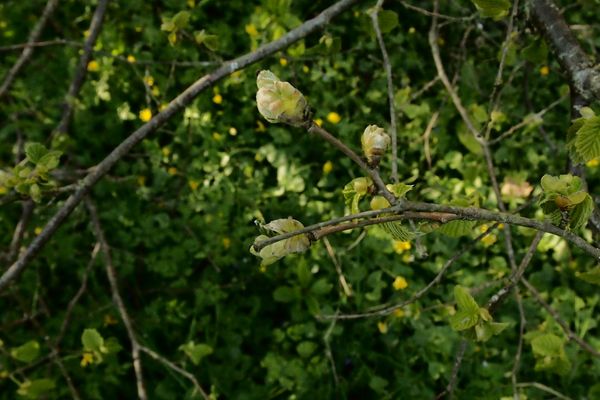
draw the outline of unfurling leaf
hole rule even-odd
[[[361,141],[363,152],[370,163],[377,164],[390,144],[391,140],[390,136],[381,128],[376,125],[368,125],[365,129],[361,137]]]
[[[309,114],[307,102],[301,92],[288,82],[282,81],[274,74],[270,71],[264,70],[257,75],[257,86],[259,90],[256,95],[256,100],[259,112],[268,121],[272,123],[286,123],[295,126],[300,126],[306,122]]]
[[[269,265],[291,253],[300,253],[306,251],[310,246],[310,240],[306,234],[300,234],[264,247],[258,253],[253,247],[262,241],[266,240],[270,237],[262,234],[256,238],[254,244],[250,249],[251,253],[263,259],[261,264],[265,266]],[[268,224],[260,226],[265,230],[273,234],[283,234],[293,232],[305,228],[300,222],[291,218],[274,220]]]
[[[589,271],[581,273],[576,274],[576,276],[580,279],[592,284],[599,285],[600,285],[600,266]]]
[[[585,118],[582,125],[577,131],[575,141],[575,148],[577,152],[582,158],[586,162],[598,157],[600,157],[600,116],[594,116],[589,118]]]
[[[508,15],[511,4],[508,0],[472,0],[476,7],[484,17],[490,17],[495,19],[499,19],[504,17]]]
[[[451,237],[458,237],[467,235],[471,234],[473,228],[476,224],[476,221],[455,220],[446,223],[439,227],[438,230],[439,232]]]

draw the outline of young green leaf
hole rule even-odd
[[[499,19],[504,17],[508,15],[509,9],[511,5],[511,2],[507,0],[472,0],[478,10],[479,10],[483,17],[490,17],[495,19]]]
[[[37,164],[42,157],[48,152],[44,145],[34,142],[30,142],[25,145],[25,154],[27,159],[33,164]]]
[[[10,355],[15,359],[22,362],[29,363],[33,361],[38,357],[40,349],[40,344],[36,341],[30,341],[22,345],[11,350]]]
[[[597,157],[600,157],[600,116],[595,116],[590,118],[585,119],[583,124],[577,132],[575,142],[575,147],[578,153],[586,162]]]
[[[589,271],[581,273],[577,273],[576,276],[580,279],[592,284],[599,285],[600,285],[600,266],[597,267]]]

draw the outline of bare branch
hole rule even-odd
[[[108,0],[99,0],[93,15],[89,30],[89,34],[84,43],[83,48],[83,52],[81,55],[80,60],[73,79],[68,90],[65,101],[61,120],[52,135],[67,133],[69,124],[71,120],[76,99],[84,83],[88,64],[91,60],[93,48],[101,29],[108,2]]]
[[[80,181],[79,187],[48,222],[40,234],[33,241],[19,259],[9,267],[0,278],[0,291],[7,287],[13,280],[17,278],[30,261],[34,258],[50,239],[71,213],[82,201],[91,188],[122,158],[136,145],[156,130],[195,99],[198,95],[218,81],[234,72],[265,58],[272,54],[289,46],[328,24],[330,20],[355,4],[358,0],[341,0],[314,17],[287,33],[279,39],[262,46],[255,51],[226,62],[211,73],[202,77],[171,101],[167,107],[135,131],[112,151],[106,158],[96,165],[86,177]],[[3,199],[8,196],[3,196],[0,201],[3,205]]]
[[[2,85],[0,85],[0,100],[7,93],[16,79],[17,75],[29,60],[33,53],[32,43],[37,42],[48,20],[58,4],[58,0],[48,0],[40,18],[29,35],[28,44],[25,48],[16,62],[6,75]]]

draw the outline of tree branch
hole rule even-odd
[[[551,45],[563,70],[568,74],[570,82],[576,93],[588,101],[594,98],[600,100],[600,70],[594,67],[593,63],[584,51],[570,29],[563,16],[556,5],[552,0],[530,0],[531,16],[534,23],[538,28],[547,42]]]
[[[48,20],[58,4],[58,0],[48,0],[40,18],[29,35],[28,42],[17,61],[9,71],[0,87],[0,99],[8,92],[15,80],[17,75],[29,60],[33,53],[33,48],[32,44],[38,40]]]
[[[234,72],[265,58],[272,54],[285,48],[307,36],[311,33],[326,26],[330,20],[355,4],[358,0],[341,0],[314,17],[287,33],[279,39],[262,46],[255,51],[226,62],[211,73],[202,77],[171,101],[168,106],[149,121],[134,132],[113,150],[106,158],[96,165],[86,177],[79,182],[79,188],[67,199],[63,205],[48,222],[40,234],[36,237],[18,260],[10,266],[6,272],[0,277],[0,291],[6,288],[13,280],[17,278],[31,260],[36,256],[73,211],[83,200],[92,187],[122,158],[135,146],[165,123],[194,100],[198,95],[218,81]]]

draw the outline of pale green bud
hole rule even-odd
[[[270,71],[262,71],[258,74],[257,83],[258,91],[256,97],[257,104],[259,112],[271,123],[277,123],[281,122],[296,126],[300,126],[307,121],[308,108],[306,100],[300,91],[299,91],[288,82],[280,81],[275,74]]]
[[[377,164],[387,148],[390,144],[391,138],[383,129],[375,125],[368,125],[361,138],[362,149],[370,164]]]

